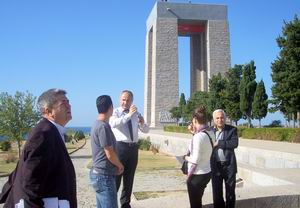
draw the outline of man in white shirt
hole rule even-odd
[[[144,119],[138,111],[136,106],[132,105],[133,101],[133,94],[130,90],[125,90],[121,92],[120,101],[120,107],[114,109],[113,114],[110,119],[110,124],[117,141],[117,152],[120,160],[124,167],[124,171],[122,175],[117,176],[116,182],[118,191],[123,177],[123,187],[120,200],[121,208],[130,208],[130,198],[131,198],[134,176],[138,161],[138,129],[146,134],[149,130],[149,126],[145,123]]]

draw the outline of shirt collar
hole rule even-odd
[[[220,129],[215,126],[213,127],[215,128],[213,128],[215,132],[219,131],[223,131],[225,127],[225,124],[222,129]]]
[[[48,120],[53,124],[55,125],[59,132],[62,137],[63,137],[64,133],[66,132],[66,128],[63,126],[54,122],[54,121],[47,119]]]
[[[208,127],[205,123],[205,125],[199,125],[199,129],[198,127],[197,132],[199,132],[204,130]]]

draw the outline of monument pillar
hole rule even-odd
[[[198,91],[207,91],[209,80],[214,74],[226,72],[230,66],[230,57],[229,34],[227,18],[227,7],[223,5],[193,4],[189,3],[177,3],[163,2],[157,1],[147,20],[146,50],[145,65],[145,83],[144,114],[146,122],[152,127],[158,127],[176,121],[170,117],[170,111],[172,107],[178,106],[179,100],[178,61],[178,36],[186,36],[190,37],[190,73],[191,77],[190,84],[190,90],[191,94]]]

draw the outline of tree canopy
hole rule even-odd
[[[242,71],[243,65],[235,65],[234,67],[229,69],[228,72],[226,72],[225,76],[226,80],[224,94],[225,111],[228,117],[232,120],[237,124],[237,121],[241,119],[242,115],[242,113],[240,110],[240,97],[239,86],[240,84]]]
[[[274,83],[272,87],[272,104],[274,104],[274,109],[283,112],[286,116],[299,114],[300,110],[300,87],[299,83],[300,77],[300,20],[296,15],[293,20],[289,22],[284,22],[284,25],[282,29],[282,33],[276,40],[280,50],[279,54],[277,58],[272,64],[272,79]],[[300,122],[300,116],[299,117],[298,117]]]
[[[261,119],[265,117],[266,117],[268,110],[268,96],[266,93],[264,83],[262,79],[258,84],[255,91],[253,103],[252,102],[253,118],[260,120],[259,121],[259,127],[261,127]]]
[[[19,156],[20,152],[21,142],[29,132],[31,129],[37,122],[39,118],[39,114],[36,108],[35,98],[32,94],[28,93],[17,92],[13,97],[7,93],[1,93],[0,96],[0,135],[3,136],[11,141],[16,141],[18,144]]]
[[[248,64],[244,65],[241,82],[240,83],[240,109],[243,115],[248,121],[248,125],[251,126],[252,112],[252,103],[254,98],[254,94],[256,89],[257,84],[255,80],[256,76],[256,71],[255,73],[256,67],[253,60]]]

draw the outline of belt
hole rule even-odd
[[[118,145],[122,145],[126,146],[131,147],[137,146],[137,142],[126,142],[118,141],[117,143]]]
[[[228,161],[218,161],[218,162],[221,166],[228,165]]]

